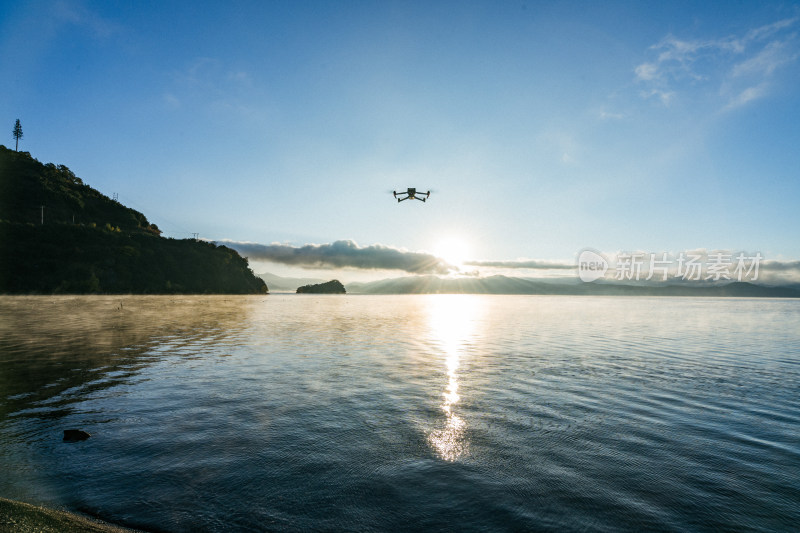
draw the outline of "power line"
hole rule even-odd
[[[194,235],[194,233],[190,232],[185,228],[175,223],[171,220],[156,212],[151,208],[144,208],[128,194],[123,195],[124,205],[130,206],[142,213],[153,213],[158,220],[166,222],[171,227],[168,229],[164,226],[160,226],[160,229],[169,233],[184,235]]]

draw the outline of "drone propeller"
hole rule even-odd
[[[417,195],[418,194],[439,193],[441,190],[433,188],[427,189],[416,188]],[[384,192],[398,195],[402,194],[406,194],[407,189],[384,189]]]

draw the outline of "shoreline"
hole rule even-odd
[[[30,532],[60,533],[65,532],[120,533],[144,533],[143,530],[132,529],[109,523],[99,519],[77,513],[40,506],[0,497],[0,531],[17,532],[23,533]]]

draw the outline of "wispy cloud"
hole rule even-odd
[[[96,13],[79,4],[57,1],[52,7],[52,13],[54,17],[63,22],[77,25],[88,29],[97,37],[102,38],[106,38],[121,31],[121,26],[108,19],[102,17]]]
[[[605,110],[606,109],[601,109],[598,113],[598,117],[602,120],[621,120],[625,118],[625,115],[622,113],[613,112]]]
[[[750,30],[744,37],[744,42],[740,43],[736,42],[737,49],[743,50],[746,44],[751,41],[756,41],[765,39],[784,29],[791,27],[798,21],[798,17],[783,19],[779,21]]]
[[[659,74],[658,65],[654,63],[643,63],[635,68],[635,73],[638,79],[644,81],[651,81],[657,78]]]
[[[735,35],[714,39],[682,39],[670,34],[649,48],[651,57],[634,68],[635,80],[644,87],[640,94],[645,98],[657,98],[663,105],[670,105],[677,96],[686,94],[690,88],[706,85],[717,90],[725,102],[724,109],[731,109],[767,96],[774,77],[780,69],[796,61],[800,56],[796,28],[799,19],[795,17],[782,20],[746,31],[741,35]]]
[[[235,250],[251,260],[263,261],[309,268],[331,269],[346,268],[384,270],[399,270],[415,274],[446,274],[456,271],[456,267],[433,255],[421,252],[414,252],[378,244],[362,247],[351,240],[341,240],[326,244],[308,244],[301,246],[275,243],[271,244],[263,244],[223,240],[217,242]]]
[[[762,83],[757,86],[747,88],[743,90],[738,94],[732,97],[724,109],[728,110],[742,106],[752,101],[763,97],[766,92],[766,83]]]
[[[788,261],[767,260],[763,262],[761,269],[772,272],[791,272],[800,277],[800,260]]]
[[[763,283],[775,285],[792,284],[800,284],[800,260],[789,261],[767,260],[762,263],[760,267],[760,279]]]
[[[182,68],[172,73],[172,82],[162,95],[162,99],[168,108],[177,109],[184,106],[203,109],[212,112],[233,113],[245,118],[259,120],[265,114],[258,104],[259,90],[250,73],[245,70],[235,67],[213,57],[196,57]]]
[[[552,269],[565,270],[574,269],[576,265],[561,262],[538,260],[507,260],[503,261],[470,261],[464,262],[464,265],[470,266],[495,268],[518,269],[551,270]]]
[[[792,47],[790,41],[775,41],[770,43],[755,55],[734,65],[731,74],[732,77],[740,77],[753,75],[760,76],[767,76],[771,75],[779,68],[787,64],[792,62],[798,58],[798,51]]]

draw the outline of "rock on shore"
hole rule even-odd
[[[0,531],[6,531],[18,533],[61,533],[78,532],[101,533],[129,533],[139,531],[110,524],[87,517],[64,511],[52,509],[11,500],[0,497]]]

